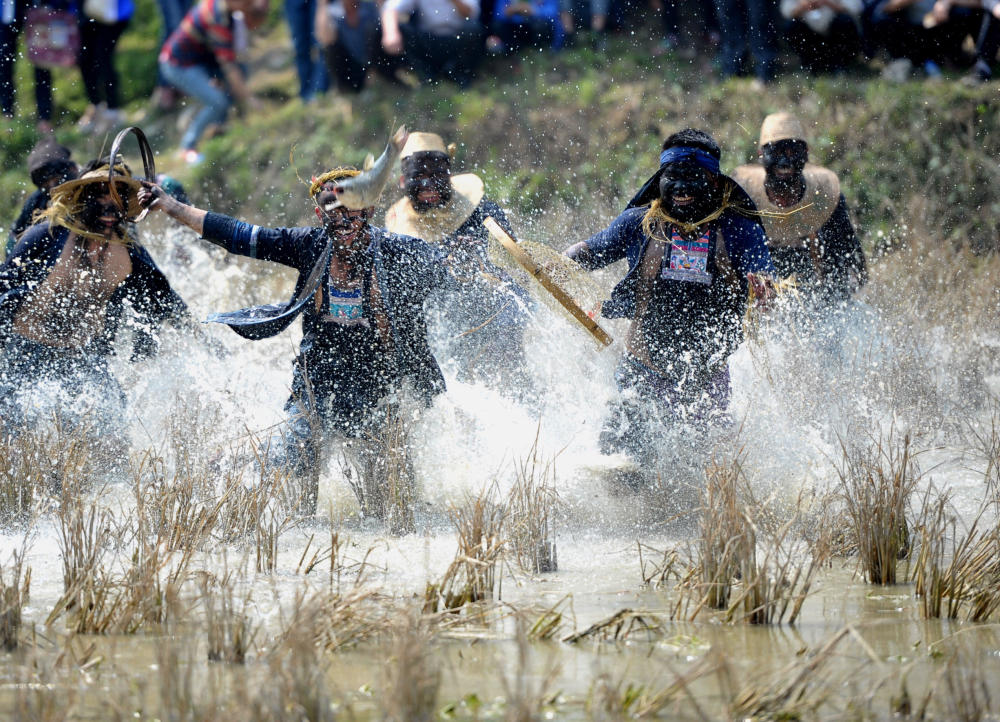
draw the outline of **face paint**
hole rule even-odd
[[[338,239],[341,247],[350,246],[371,219],[371,209],[352,210],[339,205],[334,189],[338,186],[334,180],[324,184],[316,195],[317,213],[326,231]]]
[[[693,223],[711,214],[720,204],[718,183],[714,175],[705,169],[691,162],[683,161],[675,163],[668,163],[661,174],[659,186],[660,198],[664,211],[673,218],[686,223]]]
[[[125,214],[112,199],[106,189],[100,186],[92,186],[81,193],[80,200],[82,207],[79,216],[84,227],[89,230],[109,237],[113,235],[124,236]],[[127,207],[129,189],[119,186],[119,190],[123,204]]]
[[[761,149],[761,160],[766,172],[766,181],[769,188],[781,194],[800,188],[802,184],[802,172],[808,158],[808,147],[804,141],[787,139],[765,145]]]
[[[450,161],[447,155],[439,152],[420,152],[403,159],[401,163],[404,179],[405,191],[416,211],[423,212],[433,208],[446,206],[450,201],[452,193],[450,174]]]

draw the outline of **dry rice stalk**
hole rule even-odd
[[[496,567],[503,549],[504,510],[496,503],[497,489],[493,484],[475,498],[468,498],[462,507],[451,507],[450,513],[458,535],[458,550],[455,558],[438,584],[428,583],[425,595],[424,611],[430,613],[442,610],[457,610],[468,604],[493,598],[496,582]]]
[[[589,719],[616,721],[669,717],[682,718],[678,711],[672,715],[663,713],[670,704],[677,711],[685,699],[692,709],[695,719],[710,719],[711,715],[701,706],[697,695],[689,688],[693,682],[717,672],[719,663],[713,656],[704,656],[683,674],[678,674],[668,663],[664,663],[674,680],[660,689],[645,685],[625,684],[624,679],[613,682],[608,674],[601,674],[590,687],[585,705]]]
[[[314,626],[322,612],[322,605],[311,605],[307,611],[298,606],[290,624],[286,626],[279,640],[266,657],[269,684],[262,686],[251,702],[251,719],[267,722],[283,722],[287,720],[307,720],[311,722],[331,722],[336,719],[326,679],[326,668],[320,648],[317,644]]]
[[[834,649],[844,637],[850,635],[850,627],[845,627],[832,637],[817,651],[793,662],[772,676],[774,681],[762,688],[747,686],[737,693],[730,704],[729,717],[733,719],[802,719],[816,712],[831,691],[818,671],[831,657]]]
[[[733,584],[743,567],[756,567],[754,528],[743,509],[740,490],[747,487],[743,473],[744,450],[740,450],[728,465],[713,461],[706,470],[706,482],[703,494],[697,546],[698,566],[700,570],[701,601],[692,616],[692,619],[704,605],[717,610],[728,607]]]
[[[917,468],[909,434],[905,435],[901,444],[897,444],[891,429],[887,436],[872,440],[867,446],[852,447],[842,440],[843,465],[837,468],[842,494],[850,524],[850,532],[856,541],[865,578],[870,584],[896,584],[898,560],[907,557],[910,552],[909,524],[907,516],[920,474]]]
[[[178,472],[171,478],[167,477],[165,461],[147,450],[132,468],[137,518],[150,527],[149,532],[155,534],[169,550],[182,549],[201,549],[210,536],[219,514],[220,504],[212,499],[211,484],[207,478],[192,473]]]
[[[807,551],[789,539],[789,532],[800,523],[801,497],[796,512],[774,535],[765,535],[763,562],[757,563],[758,554],[748,555],[741,559],[740,592],[730,603],[726,614],[727,622],[737,618],[753,624],[780,624],[784,622],[795,624],[817,573],[828,557],[830,546],[823,535]],[[748,519],[748,528],[753,528]]]
[[[396,614],[396,620],[392,626],[392,646],[390,656],[383,667],[384,677],[382,694],[379,701],[383,711],[383,719],[389,722],[428,722],[437,718],[436,702],[441,680],[441,671],[432,658],[432,633],[429,622],[412,609]]]
[[[996,499],[989,494],[981,506],[968,531],[959,539],[957,531],[958,518],[950,509],[950,492],[934,494],[931,487],[925,495],[919,522],[919,551],[916,562],[915,591],[921,599],[921,613],[926,618],[964,619],[975,622],[988,621],[1000,608],[1000,525],[995,521],[992,527],[983,529],[987,514],[995,508]]]
[[[325,591],[317,592],[307,597],[302,591],[297,595],[291,617],[282,627],[277,646],[283,645],[288,638],[293,646],[298,643],[293,639],[296,635],[307,634],[313,644],[330,652],[337,652],[377,638],[385,632],[389,625],[390,613],[381,603],[376,592],[356,586],[344,594]]]
[[[517,663],[512,679],[505,672],[501,672],[501,680],[505,695],[504,718],[506,722],[534,722],[545,718],[551,711],[559,695],[558,691],[554,692],[551,688],[558,675],[559,667],[550,659],[543,674],[539,675],[531,670],[529,664],[529,653],[530,647],[525,622],[521,617],[515,617],[516,623]]]
[[[626,608],[619,611],[610,617],[595,623],[586,629],[566,637],[562,641],[569,644],[576,644],[582,641],[595,641],[606,642],[633,641],[641,636],[644,641],[653,641],[663,638],[668,632],[667,628],[658,615],[654,614],[638,612]]]
[[[28,602],[31,576],[31,569],[23,565],[29,538],[25,536],[20,550],[15,550],[12,554],[9,576],[9,581],[4,579],[4,570],[0,566],[0,646],[7,651],[12,651],[19,646],[22,608]]]
[[[558,500],[555,488],[555,476],[554,459],[542,465],[539,460],[538,445],[540,429],[540,424],[527,458],[521,461],[516,470],[516,480],[509,493],[507,503],[506,539],[521,569],[535,573],[554,572],[558,567],[552,526],[554,513]]]
[[[658,550],[641,542],[637,542],[640,571],[643,584],[657,589],[664,587],[669,579],[673,577],[679,580],[680,576],[676,569],[679,559],[678,550],[672,549]],[[648,552],[644,555],[644,548]],[[658,556],[660,561],[655,561]],[[647,558],[651,555],[653,559]]]
[[[238,609],[234,597],[234,585],[231,573],[227,573],[215,584],[211,584],[208,575],[202,577],[201,586],[201,599],[204,606],[208,645],[208,660],[213,661],[221,661],[239,664],[245,664],[247,654],[258,629],[246,611],[251,601],[249,592],[241,601]]]

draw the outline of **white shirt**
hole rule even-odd
[[[452,0],[388,0],[384,8],[396,10],[400,15],[411,15],[415,12],[419,12],[419,25],[420,29],[436,35],[443,35],[453,32],[459,32],[467,28],[469,23],[478,20],[480,12],[480,0],[459,0],[472,11],[468,19],[462,17],[454,6]]]

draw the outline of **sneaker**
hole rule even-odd
[[[923,65],[923,69],[926,76],[929,80],[939,80],[943,78],[943,74],[942,70],[938,64],[931,60],[926,60]]]
[[[93,132],[101,116],[106,111],[106,107],[103,103],[98,105],[89,105],[82,116],[78,119],[77,126],[78,130],[84,133],[88,133]]]
[[[182,149],[179,154],[181,160],[182,160],[190,166],[196,166],[201,164],[204,160],[204,155],[192,148],[190,149]]]
[[[127,123],[127,119],[124,112],[119,109],[109,109],[100,112],[93,125],[93,131],[98,135],[124,127]]]

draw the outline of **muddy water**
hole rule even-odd
[[[608,481],[625,460],[603,457],[595,451],[606,404],[615,394],[613,374],[619,348],[601,351],[567,321],[543,308],[528,341],[529,364],[539,392],[528,409],[492,389],[458,382],[446,366],[450,391],[417,417],[413,431],[413,460],[419,487],[415,533],[392,538],[380,524],[362,518],[335,458],[320,481],[320,516],[281,535],[276,573],[256,574],[252,549],[221,546],[201,553],[193,568],[234,572],[258,634],[247,665],[208,664],[198,615],[167,632],[67,640],[59,621],[49,630],[43,623],[62,592],[62,568],[54,518],[43,514],[31,531],[27,563],[32,569],[31,598],[23,616],[36,630],[37,652],[21,651],[0,657],[0,705],[12,713],[36,683],[69,701],[71,716],[105,719],[113,699],[144,717],[168,707],[165,649],[177,650],[193,700],[225,706],[274,682],[266,659],[303,588],[323,589],[328,581],[322,565],[308,577],[299,572],[304,551],[326,543],[333,528],[346,540],[340,585],[348,585],[362,567],[363,585],[403,606],[422,596],[426,583],[439,580],[455,556],[457,543],[446,509],[494,483],[502,496],[513,482],[515,466],[536,448],[540,459],[552,466],[559,503],[553,517],[559,571],[535,576],[504,562],[496,602],[484,620],[456,626],[436,636],[424,664],[442,673],[437,705],[461,717],[503,717],[511,708],[498,701],[530,697],[534,709],[551,718],[615,718],[600,706],[601,689],[623,693],[629,684],[655,694],[686,674],[686,685],[662,714],[678,718],[723,717],[741,691],[792,681],[814,653],[849,624],[852,629],[807,676],[827,697],[821,716],[846,715],[851,708],[887,717],[903,678],[914,699],[935,688],[946,719],[949,700],[964,693],[947,691],[945,661],[960,651],[962,679],[1000,684],[1000,639],[994,626],[923,620],[911,584],[879,589],[862,583],[853,559],[838,559],[822,570],[796,626],[726,624],[706,613],[695,622],[668,622],[678,598],[675,588],[644,586],[639,547],[648,565],[660,549],[692,553],[700,488],[699,470],[708,458],[729,459],[741,451],[756,497],[778,514],[789,513],[803,489],[817,495],[835,488],[840,442],[894,429],[912,430],[921,442],[924,482],[953,489],[955,506],[968,522],[982,499],[982,463],[970,447],[968,428],[987,419],[965,416],[944,380],[915,388],[927,369],[900,357],[894,332],[863,298],[818,341],[796,332],[766,332],[760,345],[745,345],[733,358],[733,424],[693,447],[681,440],[663,451],[661,489],[641,495],[617,493]],[[221,328],[203,327],[200,340],[168,333],[161,356],[139,367],[118,369],[131,405],[128,433],[135,454],[150,448],[173,469],[184,459],[220,458],[281,422],[298,332],[251,344]],[[254,262],[232,259],[163,225],[147,238],[152,251],[196,315],[286,297],[293,279]],[[332,704],[363,717],[380,715],[394,648],[384,641],[324,656],[322,669]],[[559,641],[625,609],[647,615],[663,628],[614,640]],[[520,661],[515,609],[531,622],[553,607],[564,615],[553,641],[528,643],[526,659]],[[112,476],[92,491],[121,518],[135,512],[129,481]],[[0,558],[6,562],[24,534],[8,530],[0,540]],[[609,331],[620,340],[624,329],[611,323]],[[937,424],[920,415],[933,408]]]

